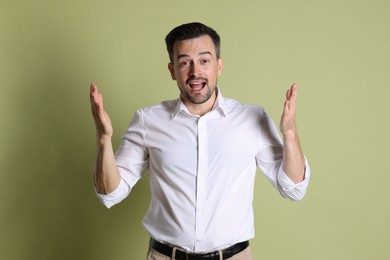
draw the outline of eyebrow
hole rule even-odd
[[[212,53],[208,51],[204,51],[206,52],[201,52],[197,54],[199,55],[211,55],[212,57]],[[177,59],[178,60],[181,58],[185,57],[189,57],[189,55],[187,54],[182,54],[178,56]]]

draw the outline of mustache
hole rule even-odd
[[[207,83],[208,83],[208,79],[207,78],[199,77],[191,76],[186,82],[186,84],[189,84],[189,82],[194,80],[205,81]]]

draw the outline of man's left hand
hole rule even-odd
[[[296,134],[296,117],[297,95],[297,85],[294,83],[291,87],[291,88],[287,90],[286,95],[286,100],[284,104],[283,112],[280,123],[280,130],[283,135],[285,135],[289,133],[293,133]]]

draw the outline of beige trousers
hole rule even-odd
[[[149,247],[149,249],[146,260],[171,260],[175,258],[169,257],[168,257],[158,252],[152,248]],[[250,247],[248,246],[246,249],[230,258],[227,259],[231,260],[253,260]]]

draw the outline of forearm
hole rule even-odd
[[[97,153],[96,162],[93,174],[93,177],[97,192],[101,194],[108,194],[115,190],[118,186],[120,182],[121,178],[119,171],[116,165],[114,153],[110,136],[105,138],[98,138],[97,143]]]
[[[303,153],[301,148],[297,131],[293,131],[283,134],[284,141],[283,154],[283,162],[282,166],[284,171],[287,175],[294,183],[298,183],[302,181],[305,177],[305,161]]]

